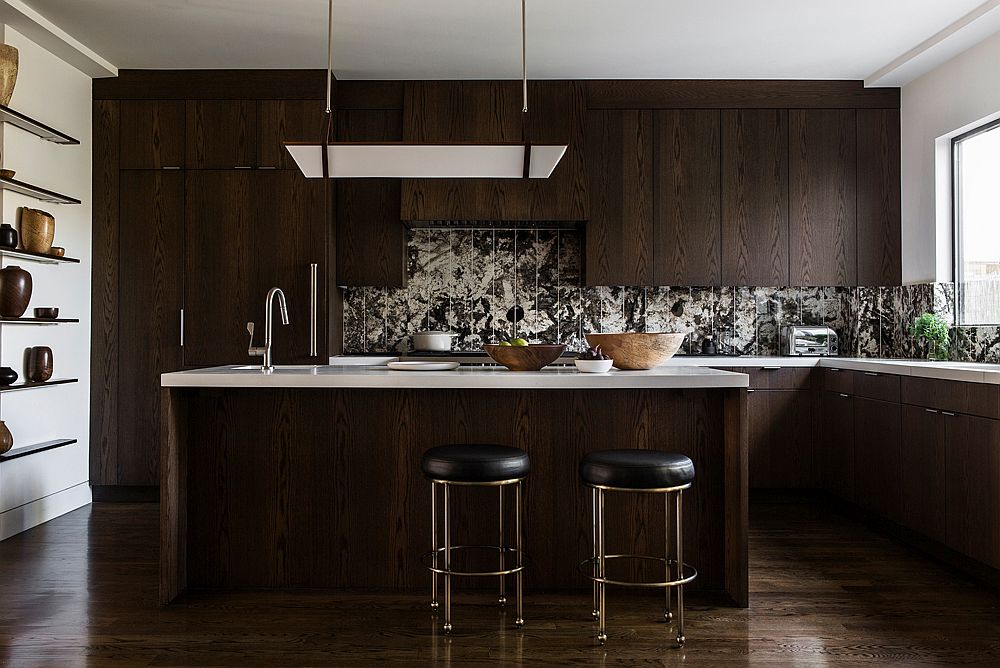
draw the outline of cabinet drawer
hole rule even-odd
[[[900,376],[874,372],[856,372],[854,378],[854,391],[857,396],[888,402],[896,403],[900,402]]]
[[[826,368],[822,369],[823,389],[832,392],[854,395],[854,384],[855,372],[843,369]]]
[[[902,377],[901,382],[901,398],[903,403],[989,418],[1000,418],[1000,386],[989,384],[955,381],[915,377]]]
[[[744,370],[750,377],[749,386],[753,389],[809,389],[813,368],[800,368],[794,367],[790,368],[774,367],[751,367]]]

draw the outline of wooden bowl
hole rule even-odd
[[[54,319],[58,318],[59,312],[59,307],[36,307],[34,310],[34,314],[36,318],[47,319]]]
[[[602,352],[614,360],[614,367],[624,370],[641,370],[654,368],[673,356],[681,346],[687,335],[683,333],[597,333],[585,335],[590,346],[601,346]]]
[[[534,344],[527,346],[503,346],[496,344],[487,344],[483,347],[492,359],[512,371],[538,371],[557,360],[565,350],[565,345]]]

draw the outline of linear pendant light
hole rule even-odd
[[[304,175],[309,178],[548,178],[566,152],[567,145],[532,145],[525,136],[528,105],[526,61],[526,0],[521,0],[521,43],[523,104],[522,113],[522,143],[483,143],[341,142],[332,142],[332,78],[333,74],[332,45],[333,0],[328,1],[328,56],[325,131],[321,142],[286,142],[285,146]]]

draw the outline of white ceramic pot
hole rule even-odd
[[[601,360],[586,360],[576,359],[575,363],[577,367],[581,372],[590,373],[604,373],[609,372],[613,365],[613,360],[609,359]]]
[[[450,332],[434,331],[415,332],[411,337],[414,350],[419,351],[447,352],[451,351],[453,338],[459,335]]]

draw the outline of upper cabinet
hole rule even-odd
[[[186,167],[190,169],[231,169],[252,168],[257,166],[257,149],[258,133],[257,102],[253,100],[187,100],[186,105]]]
[[[121,169],[178,169],[185,167],[185,102],[176,100],[124,100],[120,103],[119,150]]]
[[[799,286],[856,285],[858,280],[857,250],[858,246],[857,201],[857,142],[856,111],[852,109],[789,110],[789,210],[790,284]]]
[[[718,285],[721,277],[720,216],[720,112],[716,110],[663,110],[654,112],[653,211],[653,282],[658,285]]]
[[[582,82],[529,82],[529,114],[522,113],[522,92],[520,83],[515,81],[418,81],[406,83],[404,91],[403,140],[433,143],[460,142],[529,142],[533,144],[568,144],[567,152],[549,179],[407,179],[403,181],[401,218],[405,220],[452,220],[579,221],[585,219],[587,203],[583,159],[583,118],[586,104]]]
[[[786,110],[765,109],[761,110],[723,110],[722,118],[722,285],[739,285],[783,286],[789,284],[788,227],[788,130]]]
[[[858,284],[863,285],[901,285],[901,279],[900,115],[898,109],[862,109],[857,111],[857,164]]]
[[[325,130],[325,100],[260,100],[258,104],[258,134],[257,145],[258,157],[256,166],[260,168],[298,170],[295,162],[284,146],[285,141],[320,141]]]

